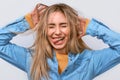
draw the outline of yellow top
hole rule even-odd
[[[90,20],[86,18],[85,21],[86,22],[85,25],[84,32],[86,33],[87,28],[90,21]]]
[[[25,15],[25,18],[29,24],[31,29],[35,27],[34,26],[31,16],[31,14],[27,13],[29,14]]]
[[[68,62],[68,54],[64,54],[56,53],[56,57],[58,61],[58,70],[59,74],[61,74],[67,66]]]

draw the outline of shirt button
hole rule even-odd
[[[72,59],[69,60],[72,61]]]
[[[67,69],[64,71],[67,72]]]

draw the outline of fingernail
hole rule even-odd
[[[79,30],[79,34],[82,34],[81,30],[80,32]]]

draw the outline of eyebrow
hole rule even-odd
[[[64,22],[62,23],[60,23],[60,25],[64,25],[65,24],[66,25],[68,23]],[[47,25],[56,25],[54,23],[50,23]]]

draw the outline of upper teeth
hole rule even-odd
[[[59,38],[59,40],[63,40],[65,38]]]

